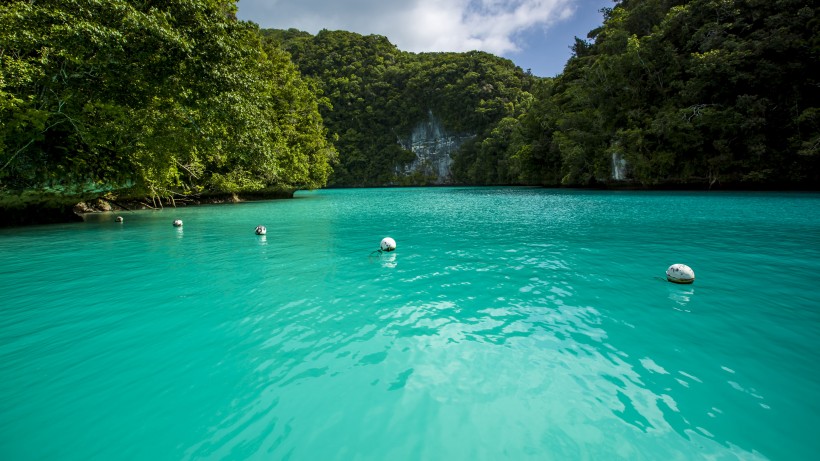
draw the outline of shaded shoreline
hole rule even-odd
[[[83,215],[106,212],[121,212],[218,204],[232,204],[255,201],[293,198],[295,190],[267,190],[255,192],[202,194],[198,196],[188,196],[177,198],[152,199],[148,197],[125,199],[114,199],[101,197],[68,205],[56,203],[53,199],[43,203],[31,203],[25,206],[0,209],[0,227],[16,227],[33,225],[78,222],[84,222]],[[711,185],[702,183],[678,183],[672,182],[648,186],[635,183],[592,183],[586,186],[527,185],[515,184],[477,185],[460,184],[426,185],[342,186],[329,186],[324,189],[393,188],[435,187],[528,187],[550,189],[618,191],[642,191],[759,192],[820,192],[820,184],[757,184],[719,183]]]
[[[131,211],[183,207],[216,204],[232,204],[255,201],[293,198],[295,191],[287,190],[277,190],[242,193],[230,193],[204,194],[194,197],[152,199],[147,197],[132,199],[112,199],[102,197],[77,203],[72,205],[48,203],[40,204],[31,204],[21,207],[4,208],[0,210],[0,227],[17,227],[34,225],[79,222],[84,222],[84,215],[108,212],[127,212]]]

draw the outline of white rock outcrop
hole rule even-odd
[[[452,182],[451,172],[452,156],[461,146],[464,142],[475,136],[470,134],[461,134],[451,133],[445,130],[440,121],[430,110],[427,119],[416,125],[409,138],[398,139],[399,144],[404,148],[413,152],[417,157],[411,164],[399,169],[398,174],[409,175],[415,173],[420,173],[433,179],[434,184],[444,185]]]

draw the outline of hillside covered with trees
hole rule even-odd
[[[522,142],[505,154],[523,161],[527,175],[519,179],[550,184],[585,185],[612,178],[613,160],[624,159],[627,179],[642,185],[730,186],[752,188],[816,188],[820,182],[820,77],[814,69],[820,58],[820,8],[817,3],[794,0],[623,0],[605,12],[604,26],[589,33],[590,42],[576,39],[574,54],[559,77],[543,81],[535,93],[537,103],[520,121]]]
[[[173,200],[200,194],[314,188],[325,185],[335,153],[327,138],[313,89],[303,80],[285,52],[264,44],[255,24],[235,20],[235,2],[223,0],[172,0],[156,2],[126,0],[12,1],[0,9],[0,206],[7,208],[65,206],[102,195]]]
[[[509,61],[484,53],[404,53],[383,37],[324,30],[315,36],[299,31],[262,30],[268,40],[289,52],[302,74],[313,80],[329,103],[321,109],[329,130],[337,135],[336,145],[341,157],[331,181],[335,185],[381,185],[402,183],[396,168],[414,159],[395,142],[431,111],[438,114],[448,129],[476,135],[454,156],[453,181],[462,184],[529,184],[553,186],[580,186],[626,184],[648,187],[814,188],[820,180],[820,82],[813,66],[820,60],[820,8],[799,0],[622,0],[605,10],[605,25],[572,44],[573,56],[559,77],[539,79],[524,73]]]
[[[529,91],[537,79],[521,70],[510,61],[484,52],[452,53],[410,53],[400,51],[383,36],[366,36],[344,31],[320,31],[316,36],[292,29],[288,30],[262,30],[269,42],[287,51],[303,75],[313,81],[328,103],[320,108],[328,129],[338,136],[335,143],[340,155],[330,184],[346,186],[386,185],[408,183],[396,169],[414,160],[413,153],[401,147],[397,139],[408,135],[415,125],[427,118],[429,112],[434,113],[449,131],[473,135],[473,141],[465,146],[457,159],[456,167],[468,171],[474,164],[484,161],[481,142],[492,137],[502,119],[523,115],[533,100]],[[505,178],[496,177],[497,167],[489,165],[473,180],[465,175],[458,182],[475,183],[510,182]]]

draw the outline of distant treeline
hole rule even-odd
[[[518,184],[585,186],[611,182],[615,166],[629,183],[649,187],[669,186],[816,187],[820,181],[820,82],[815,68],[820,59],[820,9],[815,2],[791,0],[623,0],[604,10],[605,24],[571,45],[574,54],[559,77],[539,79],[502,58],[485,53],[410,53],[400,51],[384,37],[326,30],[314,35],[294,30],[260,30],[255,24],[236,20],[234,0],[41,0],[12,0],[0,12],[0,207],[24,206],[46,200],[69,202],[98,196],[171,198],[198,194],[312,188],[328,185],[350,186],[424,183],[427,179],[396,174],[415,157],[397,143],[432,111],[451,132],[474,135],[454,156],[453,181],[464,184]]]

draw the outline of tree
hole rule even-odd
[[[481,52],[457,53],[408,53],[400,51],[383,36],[366,36],[344,31],[321,31],[315,36],[291,29],[287,31],[267,30],[263,32],[270,41],[290,53],[302,74],[313,80],[329,103],[321,109],[329,130],[338,136],[335,144],[340,156],[330,183],[341,186],[366,186],[409,183],[430,179],[417,177],[407,178],[396,172],[414,160],[414,154],[398,146],[399,138],[407,138],[418,123],[427,120],[430,111],[442,122],[448,132],[475,136],[479,140],[511,135],[514,130],[496,130],[497,124],[508,117],[517,118],[533,99],[527,90],[536,79],[515,66],[511,61]],[[454,157],[456,180],[486,183],[508,182],[510,174],[496,169],[507,169],[509,163],[506,158],[478,169],[488,170],[486,175],[460,176],[476,158],[468,145]],[[508,156],[495,150],[492,155]],[[498,139],[502,145],[511,141]]]
[[[0,187],[2,191],[51,193],[68,201],[109,192],[127,196],[151,195],[155,197],[204,192],[241,192],[270,187],[288,189],[324,186],[335,151],[328,142],[314,93],[282,51],[263,45],[257,26],[236,20],[233,0],[173,0],[158,2],[127,0],[46,0],[38,2],[14,1],[0,13],[0,58],[3,64],[0,79]]]
[[[530,161],[537,159],[531,154],[557,149],[561,156],[562,183],[569,185],[581,185],[610,180],[614,157],[626,159],[631,180],[649,186],[672,183],[729,184],[756,187],[794,185],[815,188],[820,175],[820,159],[817,155],[819,84],[810,64],[818,60],[820,49],[817,45],[820,8],[799,1],[626,0],[605,11],[605,24],[590,34],[594,43],[576,40],[575,53],[546,96],[551,102],[537,101],[533,106],[534,113],[527,115],[531,148],[522,151]],[[536,120],[547,130],[538,133]],[[544,178],[554,177],[551,171]]]

